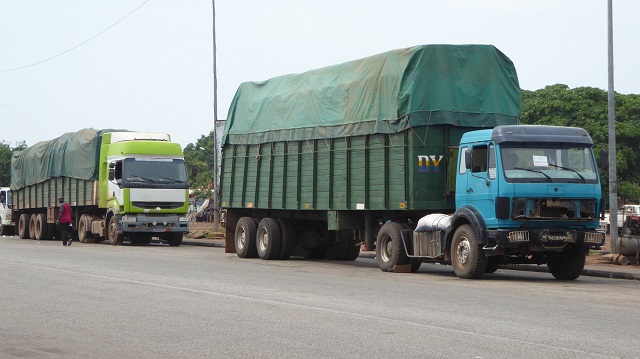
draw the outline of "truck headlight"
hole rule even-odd
[[[137,222],[137,217],[135,216],[130,216],[126,215],[122,217],[122,222]]]
[[[186,217],[179,217],[179,222],[187,222],[189,221],[188,217],[184,216]]]

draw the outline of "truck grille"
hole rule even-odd
[[[159,207],[159,208],[164,209],[173,209],[180,208],[184,206],[184,202],[151,202],[135,201],[131,203],[135,207],[141,208],[144,209],[155,209]]]

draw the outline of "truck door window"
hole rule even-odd
[[[496,159],[495,148],[493,144],[489,145],[488,158],[489,179],[495,179],[497,170],[496,167]]]
[[[459,169],[459,173],[462,174],[466,173],[465,153],[469,150],[468,149],[467,147],[462,147],[460,150],[460,154],[459,159],[460,157]]]
[[[472,152],[473,150],[473,157],[472,155],[473,160],[472,171],[473,173],[486,172],[487,170],[487,145],[481,145],[479,146],[474,146]]]

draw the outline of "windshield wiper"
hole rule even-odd
[[[586,183],[587,182],[585,178],[576,170],[572,168],[569,168],[549,163],[548,165],[554,167],[569,171],[571,171],[578,175],[583,182],[584,183]]]
[[[136,178],[145,181],[155,183],[156,181],[150,178],[143,177],[138,175],[131,175],[131,176],[127,178]]]
[[[526,168],[517,167],[513,167],[513,169],[520,170],[530,171],[536,173],[542,174],[544,176],[549,180],[549,182],[553,183],[553,182],[552,178],[543,172],[539,170],[532,169]]]
[[[183,181],[177,179],[164,177],[158,177],[158,178],[163,180],[170,181],[173,183],[182,183]]]

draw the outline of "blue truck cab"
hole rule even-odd
[[[586,130],[580,128],[530,125],[510,125],[465,133],[461,138],[457,166],[455,199],[456,209],[451,219],[451,225],[446,235],[451,262],[458,277],[476,278],[487,272],[495,271],[500,264],[513,263],[547,264],[551,273],[558,279],[572,280],[578,277],[583,269],[588,250],[604,245],[604,233],[598,230],[602,204],[601,185],[592,148],[594,143]]]

